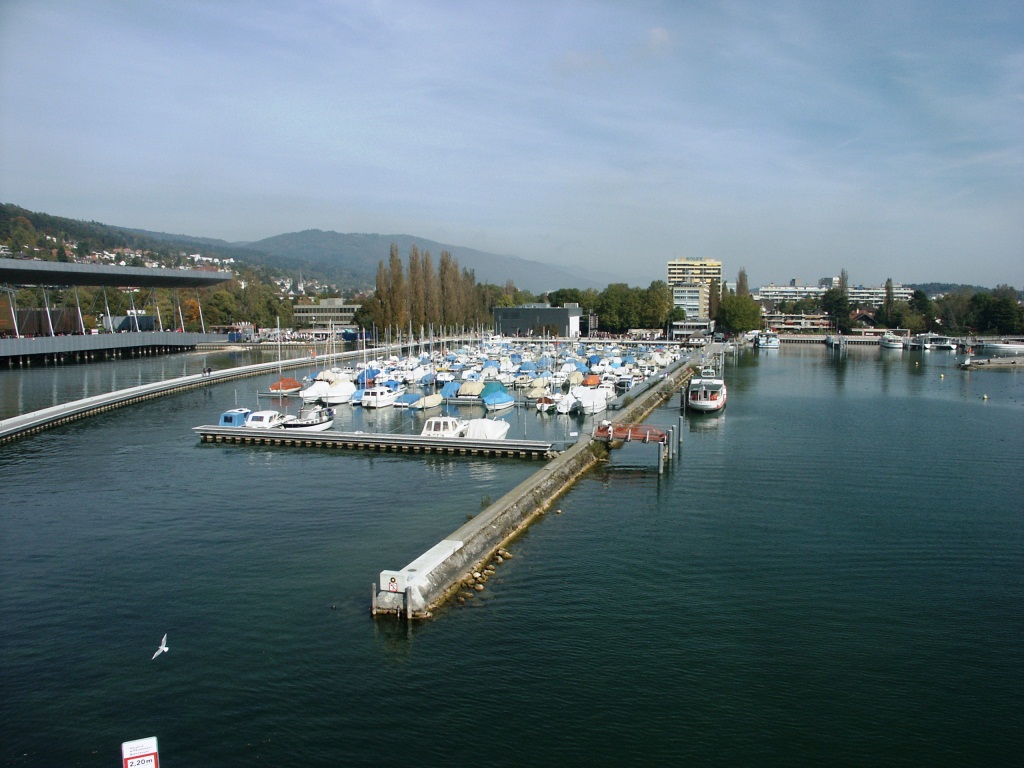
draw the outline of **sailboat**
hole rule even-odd
[[[271,384],[269,388],[271,393],[279,395],[293,394],[299,392],[302,388],[302,383],[293,378],[283,376],[282,367],[281,334],[280,323],[280,319],[278,316],[277,321],[277,342],[278,348],[279,380]]]

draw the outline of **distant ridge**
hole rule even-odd
[[[495,254],[409,235],[349,234],[313,229],[279,235],[254,242],[229,242],[214,238],[160,232],[61,217],[27,210],[15,204],[0,204],[0,232],[7,231],[16,217],[25,217],[39,231],[76,240],[86,240],[94,247],[168,248],[237,260],[246,263],[342,285],[346,288],[362,289],[373,286],[379,261],[388,260],[392,243],[396,244],[404,265],[414,243],[422,255],[429,250],[436,268],[442,251],[450,252],[462,268],[473,270],[477,281],[502,285],[511,280],[517,288],[537,293],[564,288],[603,288],[608,276],[593,271],[583,272],[510,256]]]
[[[404,264],[413,245],[423,254],[429,251],[436,269],[442,251],[449,251],[462,268],[474,270],[476,281],[501,285],[510,280],[519,288],[538,293],[565,287],[598,288],[604,287],[588,276],[538,262],[505,255],[500,255],[403,234],[386,235],[382,234],[348,233],[312,229],[272,237],[246,244],[247,249],[260,250],[276,256],[304,262],[320,271],[327,269],[337,270],[351,279],[361,278],[372,285],[379,261],[387,262],[392,244],[396,245]]]

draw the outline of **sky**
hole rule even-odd
[[[1024,287],[1024,4],[1018,0],[815,0],[513,1],[337,0],[174,0],[0,0],[0,201],[59,216],[186,235],[248,241],[307,229],[402,234],[549,263],[641,287],[666,276],[667,260],[688,257],[720,258],[727,281],[745,269],[751,286],[815,281],[847,271],[851,284],[946,282]]]

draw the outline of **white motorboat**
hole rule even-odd
[[[244,426],[250,428],[255,428],[264,429],[281,427],[285,421],[289,421],[295,419],[295,415],[285,415],[278,411],[274,410],[261,410],[250,413],[246,418]]]
[[[283,429],[289,431],[319,432],[330,429],[333,425],[335,418],[335,409],[317,404],[302,406],[297,417],[286,417],[279,426]]]
[[[763,331],[755,338],[754,347],[761,349],[778,349],[780,345],[779,337],[777,333],[773,331]]]
[[[421,432],[421,436],[428,437],[438,437],[451,438],[464,436],[467,430],[469,425],[468,421],[449,416],[435,416],[427,419]]]
[[[882,349],[903,349],[903,339],[889,330],[880,337],[879,344]]]
[[[698,375],[691,379],[687,389],[687,408],[701,412],[711,412],[720,410],[725,407],[727,398],[727,387],[723,379],[714,368],[708,367],[702,369]]]
[[[394,405],[399,395],[405,393],[405,387],[392,387],[384,385],[376,385],[365,389],[362,396],[361,405],[365,408],[380,408]]]

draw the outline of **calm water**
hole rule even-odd
[[[368,614],[371,582],[381,568],[401,567],[539,467],[541,463],[200,445],[189,429],[238,402],[250,406],[256,382],[232,382],[115,411],[0,448],[3,511],[0,523],[0,761],[4,765],[118,765],[121,741],[157,735],[163,766],[250,765],[796,765],[1010,765],[1024,747],[1024,472],[1024,380],[1019,372],[957,372],[950,355],[852,350],[841,359],[815,346],[738,357],[728,368],[729,406],[721,415],[687,417],[681,461],[660,477],[650,447],[628,446],[570,490],[550,513],[510,547],[515,554],[481,596],[411,629],[394,619],[373,623]],[[551,418],[529,430],[566,434],[587,426]],[[650,418],[651,423],[676,423],[677,398]],[[83,367],[49,371],[57,377],[92,375]],[[18,377],[0,374],[5,403]],[[171,652],[149,659],[165,631]]]

